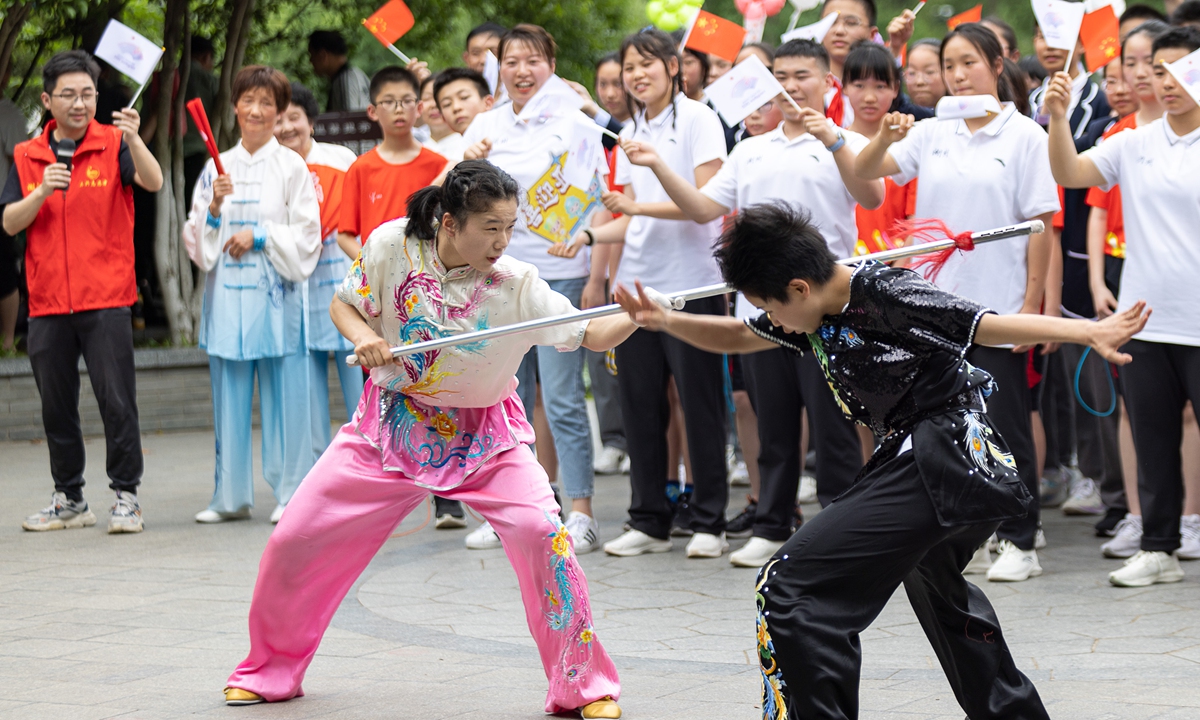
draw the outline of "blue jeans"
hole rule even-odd
[[[594,485],[592,436],[587,411],[583,373],[585,355],[583,351],[561,352],[552,347],[535,347],[528,352],[517,371],[518,391],[529,421],[533,422],[537,383],[540,377],[543,401],[555,446],[567,496],[573,499],[592,498]],[[587,277],[547,281],[551,289],[562,294],[578,307]]]

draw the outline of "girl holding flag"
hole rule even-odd
[[[1002,103],[1001,112],[954,120],[928,119],[915,124],[912,116],[893,112],[884,117],[879,133],[859,155],[855,171],[863,178],[891,177],[899,184],[920,180],[914,216],[940,220],[956,233],[1041,219],[1047,230],[1022,240],[989,245],[971,253],[952,257],[935,279],[938,286],[1003,313],[1041,314],[1052,247],[1051,220],[1059,206],[1057,189],[1049,172],[1046,135],[1033,120],[1019,114],[1012,103],[1016,91],[1003,75],[1003,52],[995,34],[979,23],[967,23],[946,35],[939,52],[946,80],[954,96],[978,97],[981,108]],[[1042,573],[1035,549],[1038,521],[1039,476],[1032,433],[1025,348],[974,347],[967,359],[996,379],[997,389],[988,397],[987,413],[1011,448],[1018,472],[1033,499],[1025,518],[1007,520],[999,527],[1000,557],[988,571],[989,581],[1022,581]],[[1047,302],[1048,312],[1057,311],[1058,302]]]

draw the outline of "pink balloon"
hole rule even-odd
[[[764,0],[735,0],[735,5],[747,20],[756,20],[765,17],[767,14],[764,4]],[[774,0],[769,1],[774,2]]]

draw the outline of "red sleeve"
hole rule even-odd
[[[338,224],[338,233],[348,233],[354,235],[359,235],[360,222],[359,207],[362,201],[359,188],[360,159],[353,164],[346,173],[342,183],[340,220]]]
[[[907,194],[906,217],[915,217],[915,208],[917,196],[918,184],[918,179],[913,179],[905,186]]]
[[[1064,201],[1063,187],[1058,186],[1058,192],[1060,208],[1053,217],[1052,224],[1053,229],[1061,231],[1064,227],[1065,223],[1065,216],[1062,208],[1065,206]]]
[[[1110,206],[1111,195],[1111,191],[1104,191],[1097,187],[1093,187],[1089,189],[1086,198],[1086,204],[1092,207],[1108,210]]]

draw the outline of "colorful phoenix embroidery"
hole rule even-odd
[[[977,467],[988,474],[992,474],[991,465],[988,461],[989,457],[1000,464],[1015,470],[1016,464],[1012,455],[1004,452],[989,439],[993,432],[990,427],[983,423],[974,412],[967,412],[963,414],[966,424],[966,434],[965,439],[968,455]]]
[[[763,588],[769,578],[772,566],[779,560],[773,560],[761,570],[756,588],[757,624],[757,641],[762,677],[762,707],[764,720],[788,720],[787,706],[783,693],[786,686],[774,654],[774,647],[764,613],[765,599],[763,595]]]
[[[548,608],[545,614],[550,628],[574,638],[575,642],[565,642],[560,656],[560,667],[566,680],[572,681],[581,676],[589,667],[592,654],[592,643],[595,637],[589,610],[583,595],[583,580],[574,557],[569,533],[558,517],[547,512],[544,516],[553,529],[546,537],[550,542],[549,559],[554,585],[544,590]]]

